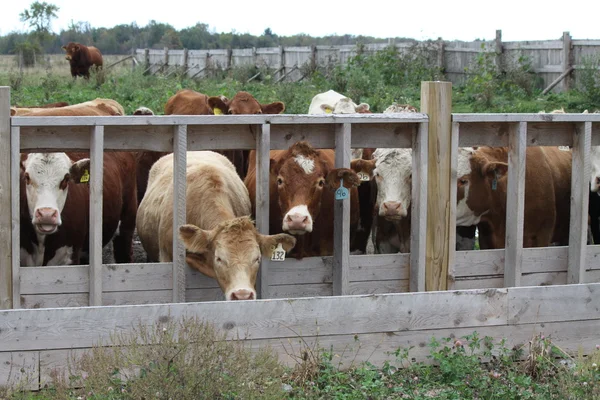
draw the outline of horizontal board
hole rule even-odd
[[[15,388],[21,390],[36,390],[40,387],[38,385],[40,373],[39,364],[39,352],[16,351],[18,352],[0,352],[0,387],[6,386]]]
[[[21,307],[27,309],[52,308],[79,307],[84,307],[89,305],[89,293],[66,293],[64,294],[33,294],[21,295]],[[102,305],[107,306],[128,305],[149,304],[168,303],[172,302],[172,291],[170,290],[158,290],[115,292],[107,292],[102,294]]]
[[[24,349],[52,349],[89,347],[99,340],[108,340],[111,333],[117,330],[125,332],[131,330],[131,323],[153,324],[186,315],[199,317],[226,329],[231,337],[259,339],[290,336],[289,327],[297,329],[310,327],[309,335],[330,335],[337,334],[446,328],[506,324],[506,289],[496,289],[479,291],[439,292],[308,298],[302,299],[261,300],[248,302],[218,302],[148,305],[44,309],[32,310],[0,310],[0,340],[5,350],[10,351]]]
[[[582,122],[591,121],[595,123],[600,122],[600,114],[586,114],[570,113],[560,114],[518,113],[509,113],[505,114],[499,113],[489,114],[491,113],[453,113],[452,118],[453,122],[466,123],[494,123],[537,122],[541,123],[558,122]],[[552,110],[544,110],[549,112]]]

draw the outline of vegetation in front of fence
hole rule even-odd
[[[276,83],[272,71],[252,66],[235,68],[228,71],[215,71],[210,78],[195,80],[174,74],[167,76],[144,76],[139,68],[135,73],[128,70],[113,71],[109,69],[96,74],[88,81],[78,79],[74,81],[55,68],[40,69],[38,74],[24,74],[15,69],[0,73],[0,85],[11,86],[12,104],[24,106],[63,101],[73,104],[98,97],[115,99],[125,107],[127,113],[132,113],[138,106],[146,106],[161,114],[167,99],[180,89],[187,88],[211,95],[233,96],[239,90],[250,91],[259,101],[268,102],[279,100],[286,103],[286,114],[306,114],[312,97],[318,93],[333,89],[350,97],[357,103],[364,102],[369,103],[373,112],[381,112],[394,102],[420,106],[420,82],[426,80],[439,80],[442,72],[429,61],[432,51],[417,45],[413,51],[401,53],[393,46],[372,55],[360,53],[345,65],[327,65],[311,70],[306,65],[305,80],[296,83],[284,82]],[[501,73],[493,62],[494,53],[480,53],[473,64],[467,69],[468,75],[464,84],[453,88],[453,112],[539,112],[563,108],[568,112],[594,111],[600,108],[600,59],[588,58],[584,69],[577,70],[579,86],[565,93],[541,95],[542,89],[525,56],[503,63]],[[250,80],[260,72],[256,79]]]
[[[278,363],[276,355],[268,348],[250,349],[245,341],[224,341],[224,336],[211,325],[194,319],[188,319],[179,323],[169,322],[151,328],[140,327],[128,335],[115,333],[112,347],[95,347],[70,364],[69,371],[56,371],[53,382],[38,393],[0,387],[0,397],[8,399],[87,399],[104,400],[156,398],[161,399],[386,399],[425,398],[448,399],[476,398],[497,399],[591,399],[600,397],[600,349],[589,356],[572,358],[552,344],[551,338],[537,335],[524,347],[509,349],[504,341],[495,344],[490,337],[480,337],[476,332],[461,338],[432,338],[429,343],[428,362],[411,362],[411,348],[396,350],[382,366],[373,366],[368,361],[342,369],[340,355],[318,346],[318,342],[311,346],[306,344],[290,356],[298,362],[292,367],[285,367]]]

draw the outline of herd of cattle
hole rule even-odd
[[[278,245],[295,258],[333,255],[333,211],[336,191],[342,184],[350,191],[351,253],[365,254],[370,237],[376,253],[408,252],[410,240],[412,149],[354,149],[351,168],[334,168],[334,149],[315,149],[310,143],[301,140],[286,150],[270,150],[270,235],[259,234],[253,223],[256,194],[256,151],[231,150],[218,152],[207,151],[187,152],[186,224],[177,228],[185,246],[187,265],[217,280],[227,300],[256,299],[255,282],[261,256],[270,257]],[[89,153],[22,153],[21,158],[20,203],[20,261],[22,266],[71,265],[85,262],[89,238]],[[132,262],[133,237],[136,229],[149,262],[170,262],[173,257],[173,154],[144,151],[140,152],[105,152],[103,177],[103,247],[112,241],[115,261],[119,263]],[[479,242],[482,249],[503,248],[505,237],[508,154],[506,148],[459,148],[457,167],[457,234],[468,239],[457,243],[458,249],[473,249],[475,228],[479,230]],[[571,178],[571,150],[555,147],[528,147],[526,153],[524,247],[538,247],[568,243]],[[170,115],[277,114],[285,111],[283,102],[261,104],[248,92],[239,92],[231,100],[221,96],[212,97],[190,90],[180,90],[166,102],[164,113]],[[53,104],[48,107],[11,108],[12,116],[123,116],[125,109],[113,99],[97,99],[76,105]],[[314,96],[308,110],[310,114],[345,113],[370,113],[368,104],[356,104],[348,98],[331,90]],[[600,242],[600,197],[596,193],[600,185],[600,149],[594,148],[592,155],[593,168],[590,183],[590,223],[595,244]],[[413,106],[393,104],[385,113],[417,112]],[[133,115],[153,115],[152,110],[142,107]]]

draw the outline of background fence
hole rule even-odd
[[[399,43],[332,46],[316,46],[210,50],[192,49],[175,50],[135,49],[137,60],[149,73],[183,73],[191,77],[206,77],[216,70],[223,70],[243,66],[253,66],[271,69],[275,81],[297,81],[304,78],[308,72],[318,67],[329,68],[335,65],[344,65],[360,52],[366,55],[372,54],[391,45],[395,46],[401,54],[405,54],[418,51],[426,57],[432,67],[437,67],[443,72],[445,79],[455,84],[463,83],[467,75],[466,69],[472,65],[478,55],[485,53],[492,54],[494,62],[501,72],[516,64],[521,59],[527,59],[531,66],[531,71],[540,78],[542,87],[558,91],[566,91],[577,83],[577,70],[583,68],[586,57],[600,57],[600,40],[573,40],[568,32],[564,32],[560,40],[503,42],[501,38],[501,31],[496,31],[496,38],[492,41],[445,41],[441,39],[434,41],[408,41]]]

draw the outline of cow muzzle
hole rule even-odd
[[[255,300],[256,298],[256,291],[252,289],[246,288],[240,288],[233,290],[227,294],[226,299],[226,300],[230,301],[243,300]]]
[[[307,233],[312,232],[313,228],[313,221],[311,216],[306,205],[302,205],[300,206],[296,206],[287,212],[283,219],[282,228],[283,231],[295,235],[301,235]]]
[[[398,220],[403,218],[407,216],[407,212],[406,208],[402,206],[401,202],[393,201],[389,201],[382,203],[379,213],[379,215],[389,220]]]
[[[34,218],[32,222],[39,234],[50,234],[55,233],[61,223],[60,219],[60,215],[57,209],[49,207],[44,207],[36,209]]]

